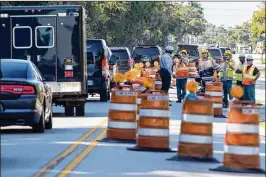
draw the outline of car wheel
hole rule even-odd
[[[108,92],[107,88],[106,88],[102,90],[100,94],[100,101],[103,102],[107,102],[108,100]]]
[[[40,117],[39,123],[32,126],[32,128],[33,132],[38,133],[43,133],[45,130],[45,123],[44,116],[45,118],[44,110],[43,108],[42,113]]]
[[[51,111],[50,114],[48,118],[48,122],[45,123],[45,129],[52,129],[53,125],[52,115],[53,113],[51,112],[53,112],[51,107]]]
[[[85,105],[81,106],[77,106],[76,109],[76,116],[84,116],[85,114]]]
[[[74,116],[74,107],[72,106],[65,106],[65,116]]]

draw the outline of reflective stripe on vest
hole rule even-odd
[[[236,76],[236,80],[238,81],[242,81],[243,79],[243,73],[237,73]],[[243,65],[239,65],[239,68],[237,68],[243,72],[244,66]]]
[[[176,73],[176,77],[181,78],[181,77],[184,78],[189,76],[189,68],[183,63],[179,64],[175,69]]]
[[[247,66],[244,67],[243,72],[243,84],[246,85],[251,85],[252,80],[256,79],[255,78],[255,76],[253,76],[253,74],[255,67],[253,64],[247,71]]]

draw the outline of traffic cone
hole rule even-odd
[[[137,151],[143,151],[166,152],[175,152],[169,148],[169,118],[170,114],[169,107],[169,96],[162,91],[156,90],[151,90],[141,95],[141,100],[142,100],[140,108],[139,117],[139,123],[137,133],[137,145],[131,148],[127,148],[128,150]]]
[[[179,136],[178,151],[177,155],[167,160],[180,161],[190,161],[211,162],[219,162],[213,158],[213,142],[212,138],[213,134],[212,132],[213,112],[213,107],[211,99],[185,99],[183,106],[182,120],[181,127],[181,131]]]
[[[266,174],[264,170],[260,169],[260,157],[259,153],[260,149],[259,134],[259,122],[260,118],[259,107],[254,104],[254,101],[252,105],[242,106],[244,104],[251,103],[247,101],[234,101],[230,103],[229,113],[227,120],[227,128],[224,147],[224,155],[223,166],[218,167],[214,169],[209,169],[212,171],[236,172],[243,173],[262,173]]]

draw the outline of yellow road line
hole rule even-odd
[[[44,176],[48,173],[59,163],[65,158],[77,149],[79,145],[89,137],[99,128],[105,123],[107,122],[107,119],[105,119],[98,124],[92,128],[84,134],[72,144],[64,151],[58,155],[41,168],[39,171],[35,173],[32,177],[39,177]]]
[[[84,148],[82,152],[78,155],[62,170],[56,177],[68,177],[71,173],[84,159],[84,158],[88,156],[91,151],[92,153],[92,151],[97,145],[99,143],[98,140],[100,140],[104,138],[106,134],[106,129],[105,129],[101,131],[98,136],[93,139],[93,141],[88,144],[86,148]]]

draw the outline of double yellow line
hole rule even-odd
[[[42,167],[39,171],[35,173],[32,177],[42,177],[49,173],[52,170],[64,159],[77,149],[79,145],[92,135],[92,134],[107,122],[107,118],[98,124],[83,135],[72,144],[64,151],[57,156]],[[97,146],[98,142],[97,140],[103,139],[105,135],[105,129],[101,131],[99,135],[94,138],[88,146],[65,167],[57,176],[58,177],[65,177],[69,175],[73,169],[79,165],[84,158]]]

